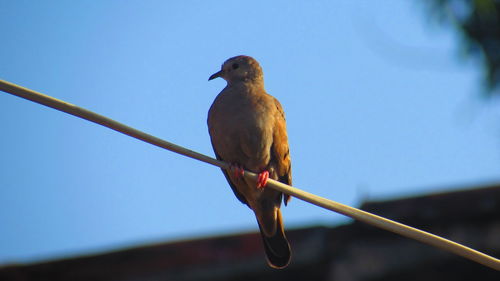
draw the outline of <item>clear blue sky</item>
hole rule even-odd
[[[500,180],[500,167],[497,106],[479,101],[480,67],[474,62],[461,59],[457,36],[452,29],[435,24],[418,1],[334,1],[176,1],[70,1],[0,1],[2,41],[0,45],[0,79],[7,80],[81,106],[167,140],[213,156],[206,126],[206,115],[210,104],[225,84],[223,80],[206,81],[228,57],[243,54],[255,57],[263,66],[267,91],[281,101],[287,115],[295,186],[342,203],[357,206],[365,198],[380,199],[434,192]],[[235,198],[218,169],[152,146],[94,124],[4,93],[0,93],[0,263],[29,261],[82,254],[161,241],[256,230],[254,215]],[[284,212],[287,228],[320,223],[331,225],[343,221],[342,217],[294,199]]]

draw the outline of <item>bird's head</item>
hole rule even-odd
[[[233,57],[225,61],[222,66],[220,71],[210,76],[209,79],[210,80],[220,77],[226,80],[229,84],[234,82],[243,81],[251,81],[262,82],[263,78],[263,74],[262,69],[257,61],[251,57],[242,55]]]

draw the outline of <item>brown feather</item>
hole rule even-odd
[[[210,79],[222,77],[229,83],[216,98],[210,108],[207,121],[212,144],[217,158],[231,164],[236,164],[247,170],[258,173],[269,171],[269,177],[287,184],[292,184],[291,169],[291,160],[289,150],[284,111],[277,99],[266,93],[264,89],[262,70],[255,59],[244,56],[228,59],[222,66],[222,70],[211,76]],[[270,265],[276,268],[282,268],[289,264],[291,254],[289,245],[284,232],[280,209],[281,201],[289,202],[289,196],[271,188],[257,188],[256,182],[243,177],[238,177],[230,171],[222,171],[237,198],[253,210],[257,219],[263,240],[266,253]]]

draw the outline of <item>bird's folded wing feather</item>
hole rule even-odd
[[[244,204],[248,205],[248,203],[244,196],[238,191],[235,185],[230,178],[226,169],[221,169],[223,173],[233,192],[238,199]],[[224,159],[222,159],[218,153],[215,148],[215,146],[213,146],[214,148],[214,150],[217,160],[224,161]]]
[[[274,127],[272,150],[272,157],[271,161],[274,162],[275,167],[278,177],[278,181],[292,186],[291,159],[289,149],[288,138],[287,134],[286,125],[285,115],[281,105],[279,101],[274,97],[274,102],[277,110],[276,115]],[[290,199],[290,195],[284,195],[284,200],[285,206]]]

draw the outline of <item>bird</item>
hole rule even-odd
[[[262,68],[256,60],[249,56],[241,55],[227,59],[222,65],[221,70],[210,76],[209,81],[219,77],[224,79],[228,84],[217,96],[209,109],[207,121],[211,143],[217,159],[230,164],[230,168],[221,170],[238,200],[253,210],[258,224],[268,264],[273,268],[280,269],[287,267],[291,259],[291,250],[290,245],[285,235],[283,220],[280,209],[282,200],[286,206],[290,199],[288,195],[270,188],[265,188],[268,178],[292,185],[291,163],[285,117],[283,109],[279,101],[265,91]],[[244,169],[258,174],[258,180],[252,180],[244,177]]]

